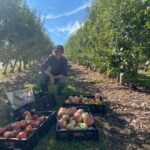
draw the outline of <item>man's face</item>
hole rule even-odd
[[[57,49],[54,51],[55,58],[56,57],[58,59],[59,59],[63,56],[63,52],[61,50]]]

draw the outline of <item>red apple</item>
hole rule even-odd
[[[25,130],[25,132],[28,134],[26,135],[30,135],[33,131],[33,129],[31,125],[28,125]]]
[[[93,126],[94,122],[94,119],[93,118],[89,116],[90,117],[87,117],[82,120],[84,120],[84,124],[85,122],[89,127]]]
[[[19,132],[17,136],[17,138],[22,139],[26,139],[27,138],[27,134],[24,132]]]
[[[38,115],[32,115],[32,120],[36,120],[40,117]]]
[[[36,122],[35,120],[35,126],[34,127],[38,128],[40,126],[41,122],[42,121],[37,120]]]
[[[18,127],[17,123],[12,123],[11,126],[14,131],[15,129],[20,127],[20,124]]]
[[[77,122],[81,122],[82,118],[82,115],[80,113],[76,112],[73,116],[74,120]]]
[[[65,128],[65,127],[67,123],[64,119],[60,119],[59,121],[58,119],[58,126],[61,128]]]
[[[74,107],[70,108],[68,108],[69,114],[71,116],[75,115],[73,114],[78,110]]]
[[[69,109],[61,107],[58,112],[58,117],[60,118],[64,115],[69,115],[70,113]]]
[[[2,136],[6,130],[5,128],[0,128],[0,136]]]

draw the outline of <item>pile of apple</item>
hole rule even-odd
[[[100,96],[96,96],[93,98],[89,98],[81,96],[69,96],[67,100],[66,99],[65,103],[80,104],[93,104],[102,105],[104,103],[101,99]]]
[[[18,121],[16,121],[16,122],[6,126],[2,128],[0,128],[0,138],[14,138],[21,139],[21,140],[25,139],[30,136],[33,132],[39,128],[42,123],[47,119],[48,119],[48,116],[45,116],[31,115],[32,114],[28,111],[27,111],[23,113],[23,116],[24,120]]]
[[[94,126],[94,120],[92,116],[87,112],[86,112],[82,109],[78,109],[74,107],[68,108],[64,108],[62,106],[58,112],[58,125],[61,131],[62,130],[81,130],[90,129],[94,129],[93,124]]]

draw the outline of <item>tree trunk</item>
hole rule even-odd
[[[13,73],[17,63],[18,59],[16,59],[12,68],[10,72]]]
[[[23,61],[24,67],[23,66],[24,70],[27,69],[27,62],[25,61]]]
[[[3,74],[5,74],[6,76],[8,65],[7,63],[5,66],[5,68]]]
[[[20,72],[22,68],[22,60],[20,60],[19,67],[18,68],[19,73]]]

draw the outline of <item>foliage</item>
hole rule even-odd
[[[98,70],[101,72],[106,72],[110,76],[114,77],[118,76],[120,72],[124,72],[128,79],[132,82],[136,81],[138,67],[141,60],[145,59],[145,61],[150,58],[150,49],[149,51],[150,43],[150,21],[149,23],[150,16],[150,12],[149,14],[150,9],[149,4],[150,6],[150,1],[148,0],[142,1],[138,0],[121,0],[123,1],[117,0],[98,0],[94,1],[87,20],[83,27],[78,30],[75,34],[70,37],[65,46],[65,52],[69,59],[78,63]]]
[[[43,27],[43,22],[36,16],[36,12],[29,9],[27,5],[24,1],[20,0],[0,0],[0,31],[0,62],[4,64],[2,65],[8,67],[8,64],[12,64],[13,69],[13,71],[15,66],[18,61],[20,62],[20,68],[23,61],[24,63],[25,68],[28,63],[29,65],[31,61],[36,63],[40,61],[44,57],[50,53],[52,49],[53,45],[53,44],[46,34],[45,30]]]

